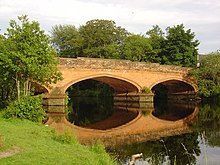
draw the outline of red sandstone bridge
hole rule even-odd
[[[191,68],[167,65],[161,65],[154,63],[133,62],[126,60],[98,59],[87,58],[60,58],[60,63],[59,68],[63,75],[63,80],[51,86],[53,87],[49,89],[44,88],[45,97],[44,104],[48,106],[48,112],[52,113],[57,112],[64,112],[64,107],[65,103],[64,99],[66,90],[73,85],[84,80],[88,80],[90,79],[100,81],[107,84],[113,88],[115,92],[114,99],[118,101],[125,101],[125,97],[131,101],[142,103],[147,102],[153,104],[153,92],[150,94],[144,94],[142,88],[147,88],[153,91],[154,87],[160,84],[164,85],[168,90],[168,95],[171,100],[174,97],[180,99],[194,97],[197,92],[197,86],[192,77],[187,74]],[[183,119],[177,122],[160,122],[163,120],[156,119],[151,115],[147,117],[143,117],[140,113],[134,121],[114,129],[110,131],[106,130],[101,131],[99,130],[96,131],[75,126],[73,127],[76,133],[79,137],[87,137],[89,138],[94,137],[103,139],[108,136],[113,136],[119,137],[122,133],[125,135],[129,135],[129,130],[133,129],[139,134],[143,133],[146,134],[149,130],[154,131],[158,128],[157,130],[161,130],[165,131],[170,130],[173,128],[177,129],[181,129],[187,125],[186,119]],[[48,124],[55,125],[55,127],[59,127],[68,122],[62,117],[58,120],[49,119]],[[152,105],[150,110],[152,112]]]
[[[81,81],[90,79],[100,81],[109,85],[115,90],[116,98],[117,99],[126,94],[136,99],[147,99],[142,97],[143,96],[142,89],[145,88],[152,90],[156,85],[161,84],[167,86],[169,97],[176,96],[185,96],[194,95],[197,91],[197,86],[193,78],[188,75],[188,73],[191,68],[168,65],[161,65],[154,63],[137,62],[133,62],[126,60],[99,59],[89,58],[60,58],[60,63],[59,68],[63,75],[63,80],[58,82],[57,84],[53,84],[51,89],[44,89],[44,93],[47,93],[46,98],[48,98],[48,105],[64,105],[64,102],[60,101],[60,98],[65,95],[66,90],[72,85]]]

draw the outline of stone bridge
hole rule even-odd
[[[65,105],[64,99],[65,93],[69,87],[76,83],[86,80],[90,79],[100,81],[107,84],[113,88],[115,92],[115,96],[114,99],[120,101],[127,101],[152,102],[156,87],[159,85],[162,85],[166,87],[169,98],[172,99],[173,97],[181,99],[186,98],[190,98],[194,97],[197,92],[197,87],[196,83],[193,78],[188,75],[188,73],[191,68],[177,66],[167,65],[161,65],[156,63],[134,62],[127,60],[99,59],[91,58],[59,58],[60,63],[59,68],[63,75],[63,80],[57,83],[52,85],[52,88],[44,89],[43,93],[47,93],[45,96],[45,100],[44,104],[52,106]],[[149,94],[144,93],[144,89],[148,88],[152,92]]]
[[[175,121],[165,121],[157,118],[152,115],[153,107],[153,96],[161,89],[156,87],[159,85],[165,86],[167,90],[168,98],[178,100],[193,98],[197,92],[197,86],[193,78],[188,75],[188,73],[191,68],[167,65],[161,65],[153,63],[149,63],[133,62],[125,60],[94,59],[90,58],[79,58],[75,59],[65,58],[60,58],[60,63],[59,68],[63,75],[63,80],[55,84],[53,84],[51,88],[39,90],[38,93],[45,93],[44,105],[47,105],[48,119],[47,124],[59,131],[64,132],[68,127],[79,140],[83,143],[89,143],[92,141],[101,141],[106,145],[110,145],[121,143],[142,141],[156,139],[160,138],[162,136],[170,136],[191,131],[188,126],[197,115],[198,110],[196,107],[192,114],[185,118]],[[126,107],[126,110],[138,112],[137,118],[127,123],[112,129],[103,130],[84,128],[75,125],[68,122],[65,117],[65,93],[69,87],[79,82],[90,79],[100,81],[107,84],[113,88],[115,92],[114,101],[115,99],[115,105],[121,108]],[[147,109],[150,113],[146,116],[141,113]],[[144,89],[148,89],[152,92],[146,94]]]

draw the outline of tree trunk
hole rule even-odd
[[[24,92],[24,96],[26,96],[30,95],[31,91],[30,92],[31,88],[31,83],[28,78],[24,83],[24,90],[23,88]]]
[[[20,81],[18,79],[18,75],[16,73],[16,80],[15,78],[17,90],[17,99],[20,100]]]

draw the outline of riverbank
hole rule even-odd
[[[77,140],[71,135],[67,133],[63,135],[60,135],[50,128],[43,125],[34,123],[26,120],[9,120],[3,119],[0,114],[0,136],[1,140],[0,149],[0,164],[3,165],[26,164],[39,165],[57,164],[74,165],[72,164],[81,165],[95,165],[106,164],[110,165],[117,164],[105,151],[104,146],[100,145],[86,146],[79,144]]]

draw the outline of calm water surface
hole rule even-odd
[[[183,165],[189,164],[202,165],[216,165],[220,164],[220,103],[207,103],[199,105],[199,111],[198,118],[192,126],[193,132],[171,137],[165,137],[158,140],[126,145],[124,146],[114,146],[114,148],[108,148],[107,151],[115,157],[116,157],[119,163],[124,165],[129,163],[131,155],[139,153],[143,153],[143,158],[136,161],[136,165],[161,165],[159,164],[166,165],[172,164]],[[69,114],[69,120],[80,126],[86,127],[89,125],[97,123],[118,113],[118,110],[114,108],[112,99],[88,98],[75,98],[71,105],[72,109]],[[191,114],[194,110],[196,105],[192,103],[174,103],[160,102],[154,104],[155,110],[153,113],[154,116],[163,120],[175,121],[183,118]],[[123,116],[122,112],[120,118],[129,118]]]

